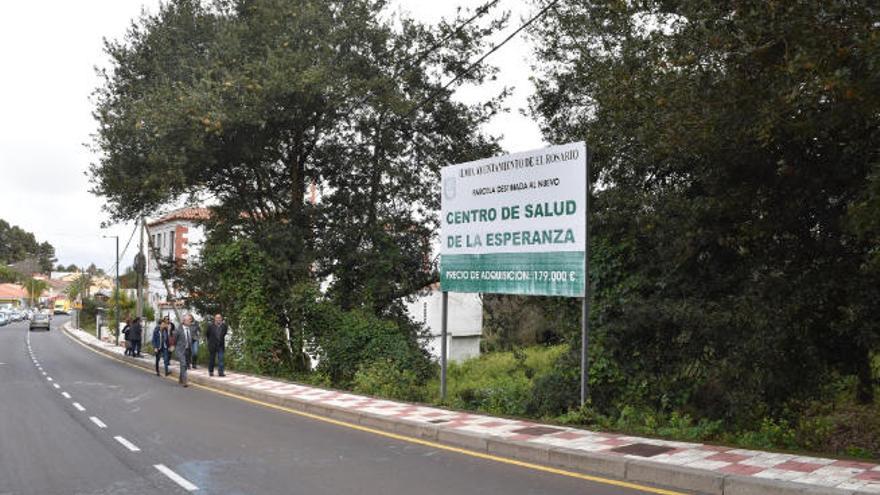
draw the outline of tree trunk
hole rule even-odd
[[[866,349],[860,352],[856,362],[857,370],[858,384],[856,392],[856,399],[859,404],[872,404],[874,400],[874,382],[872,373],[870,352]]]

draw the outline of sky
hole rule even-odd
[[[38,241],[49,241],[55,248],[59,263],[86,266],[93,262],[100,268],[109,269],[115,261],[114,239],[102,236],[119,236],[121,255],[134,229],[134,224],[118,224],[102,228],[107,216],[102,210],[103,200],[89,192],[90,186],[86,172],[98,157],[87,147],[96,128],[92,115],[91,93],[101,84],[94,67],[108,67],[108,59],[103,52],[103,38],[119,39],[143,9],[154,13],[160,3],[156,0],[29,0],[25,2],[6,2],[0,17],[0,43],[3,67],[0,71],[0,218],[35,234]],[[521,114],[532,91],[528,69],[533,61],[524,31],[486,60],[499,68],[498,81],[479,88],[461,87],[455,95],[462,101],[472,102],[498,93],[503,85],[513,86],[513,93],[507,101],[509,112],[495,118],[484,130],[503,137],[501,143],[506,151],[517,152],[546,146],[538,129],[531,119]],[[444,17],[453,17],[458,6],[474,8],[483,2],[470,0],[427,2],[423,0],[393,0],[390,8],[425,22],[435,22]],[[498,42],[534,13],[528,0],[501,0],[498,8],[512,12],[509,27],[495,38]],[[122,269],[131,264],[137,242],[136,237],[121,257]]]

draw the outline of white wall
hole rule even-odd
[[[448,336],[447,347],[449,361],[459,361],[479,355],[479,346],[482,333],[482,316],[483,310],[482,301],[479,294],[467,293],[449,293],[447,328]],[[442,293],[436,289],[418,297],[412,302],[407,303],[407,309],[411,318],[415,321],[424,323],[431,336],[427,343],[427,348],[433,357],[440,359],[440,344],[442,309]]]
[[[199,259],[202,246],[205,239],[205,231],[202,225],[186,220],[173,220],[166,223],[148,228],[148,234],[152,236],[158,236],[158,241],[154,246],[164,258],[172,253],[171,232],[175,232],[178,225],[186,226],[189,231],[185,234],[187,239],[185,245],[188,253],[182,257],[188,262]],[[158,302],[167,300],[167,292],[159,273],[158,268],[152,256],[152,251],[148,249],[149,243],[145,238],[145,249],[148,259],[146,276],[148,284],[147,302],[155,309],[157,315],[162,314],[158,306]]]

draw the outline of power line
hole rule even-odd
[[[500,43],[494,47],[458,74],[450,81],[426,98],[407,113],[407,117],[411,115],[424,106],[429,103],[477,66],[521,32],[524,29],[546,14],[550,9],[555,7],[559,0],[553,0],[530,19],[524,23]]]
[[[410,68],[414,66],[425,59],[430,53],[439,48],[455,35],[459,33],[463,28],[492,9],[500,0],[492,0],[492,1],[476,9],[475,14],[464,22],[452,32],[442,39],[426,50],[414,61],[405,65],[401,70]]]
[[[467,19],[444,37],[428,48],[424,50],[416,57],[408,62],[404,60],[404,63],[395,65],[391,78],[395,79],[403,72],[415,66],[424,60],[433,52],[444,45],[450,39],[459,33],[465,27],[491,10],[501,0],[493,0],[475,9],[474,15]],[[370,98],[370,94],[366,93],[354,106],[356,108],[361,106]]]
[[[106,273],[111,273],[117,266],[119,260],[123,259],[132,240],[134,235],[138,228],[139,224],[136,222],[131,234],[128,240],[125,245],[125,247],[120,255],[118,260],[115,263],[111,264],[109,268],[104,271]]]

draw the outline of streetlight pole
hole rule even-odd
[[[115,332],[117,347],[119,344],[119,328],[120,318],[119,295],[120,284],[119,273],[119,235],[113,236],[102,236],[105,238],[115,238],[116,244],[116,269],[115,292],[115,308],[116,318],[115,323],[116,327]]]

